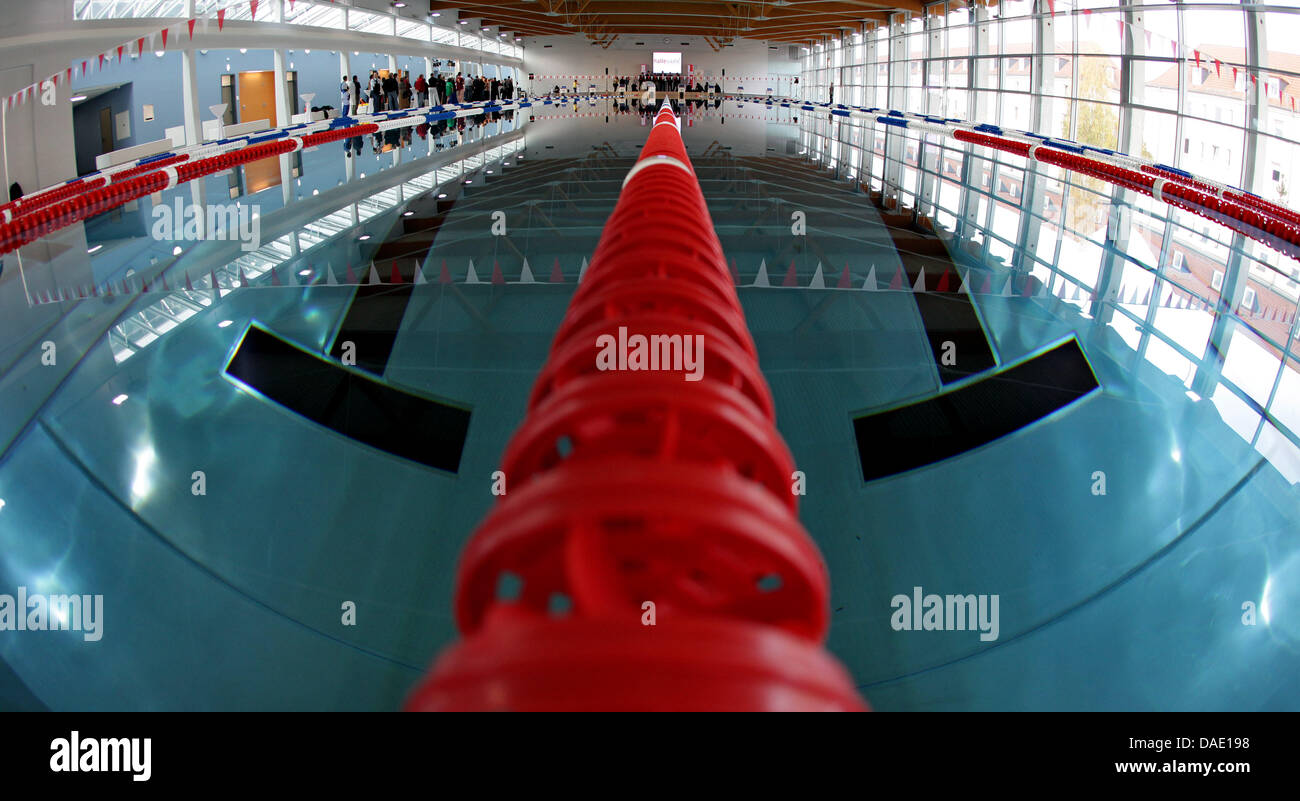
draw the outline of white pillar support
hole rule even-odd
[[[282,127],[290,124],[291,109],[287,86],[287,54],[285,50],[277,48],[273,51],[274,57],[274,83],[276,119],[272,121],[273,125]]]

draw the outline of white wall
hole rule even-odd
[[[739,39],[734,44],[716,51],[701,37],[670,37],[666,45],[663,35],[621,36],[607,49],[593,44],[583,36],[528,37],[524,38],[524,72],[537,75],[529,91],[542,94],[557,84],[572,86],[573,76],[595,75],[595,80],[580,78],[580,89],[594,82],[601,91],[606,89],[605,72],[607,67],[610,75],[637,75],[643,64],[650,65],[654,51],[681,51],[683,58],[683,72],[692,63],[696,72],[710,82],[720,83],[726,92],[742,91],[762,94],[769,86],[777,94],[785,94],[800,70],[800,61],[788,59],[789,45],[777,45],[774,51],[764,42]],[[568,76],[568,81],[558,77],[546,78],[541,76]]]

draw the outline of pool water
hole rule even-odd
[[[603,100],[534,108],[467,126],[328,145],[209,177],[54,233],[4,259],[0,294],[0,592],[103,595],[102,636],[92,642],[76,631],[0,631],[0,709],[396,709],[438,651],[457,637],[449,603],[459,550],[493,502],[493,473],[649,125],[647,116]],[[799,514],[830,569],[833,620],[828,644],[876,710],[1296,709],[1300,698],[1300,494],[1294,449],[1242,436],[1231,403],[1195,391],[1146,352],[1149,332],[1097,301],[918,226],[810,148],[810,135],[855,138],[788,109],[729,101],[684,108],[682,134],[729,261],[783,435],[806,482]],[[934,403],[1074,342],[1097,386],[991,440],[956,448]],[[251,208],[260,241],[156,237],[152,208]],[[899,606],[930,594],[996,597],[996,627],[913,626]],[[970,402],[974,429],[1055,389],[1050,375]],[[259,370],[251,340],[307,354],[302,372]],[[854,420],[909,409],[898,426],[857,427]],[[912,446],[945,452],[944,458],[896,459]],[[1272,414],[1298,415],[1285,388]],[[357,363],[338,390],[347,342]],[[252,372],[232,376],[237,356],[252,354]],[[1244,339],[1228,365],[1252,364]]]

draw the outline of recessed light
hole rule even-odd
[[[407,211],[403,213],[403,216],[406,217],[413,216],[414,212],[412,211]]]
[[[303,269],[298,272],[298,276],[307,276],[311,274],[311,269]]]
[[[368,234],[364,234],[359,237],[359,241],[366,241],[370,239],[372,237]]]
[[[175,246],[172,251],[172,255],[179,256],[183,252],[183,248],[180,246]]]
[[[103,246],[102,244],[98,244],[88,249],[87,252],[88,254],[92,254],[100,250]]]
[[[444,199],[448,196],[447,195],[446,193],[440,193],[437,195],[438,199]]]
[[[112,403],[118,406],[122,405],[128,398],[128,395],[124,394],[120,394],[112,399]]]
[[[230,326],[233,322],[232,320],[223,320],[218,323],[218,328],[224,328]]]
[[[83,101],[87,99],[87,95],[76,95],[70,98],[70,102],[78,102]]]

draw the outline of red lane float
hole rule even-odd
[[[125,171],[112,177],[109,183],[62,199],[60,206],[43,203],[0,226],[0,254],[16,249],[58,229],[145,196],[203,176],[223,171],[233,167],[353,136],[375,133],[380,129],[376,123],[366,124],[312,134],[301,137],[286,137],[191,161],[179,156],[176,161],[165,159]]]
[[[957,140],[1006,152],[1087,175],[1135,191],[1216,222],[1294,258],[1300,258],[1300,214],[1260,198],[1150,165],[1141,165],[1134,169],[1055,148],[1000,136],[955,128],[950,134]]]
[[[471,536],[459,563],[455,599],[456,621],[465,639],[444,652],[406,703],[407,710],[865,710],[846,671],[819,646],[829,628],[829,584],[824,562],[797,517],[797,496],[791,492],[793,459],[775,427],[772,401],[675,115],[665,104],[625,185],[535,384],[524,422],[511,438],[502,461],[508,491]],[[658,368],[638,369],[630,344],[637,341],[659,350]],[[618,342],[618,369],[597,356]],[[687,342],[698,345],[694,365],[687,365]]]

